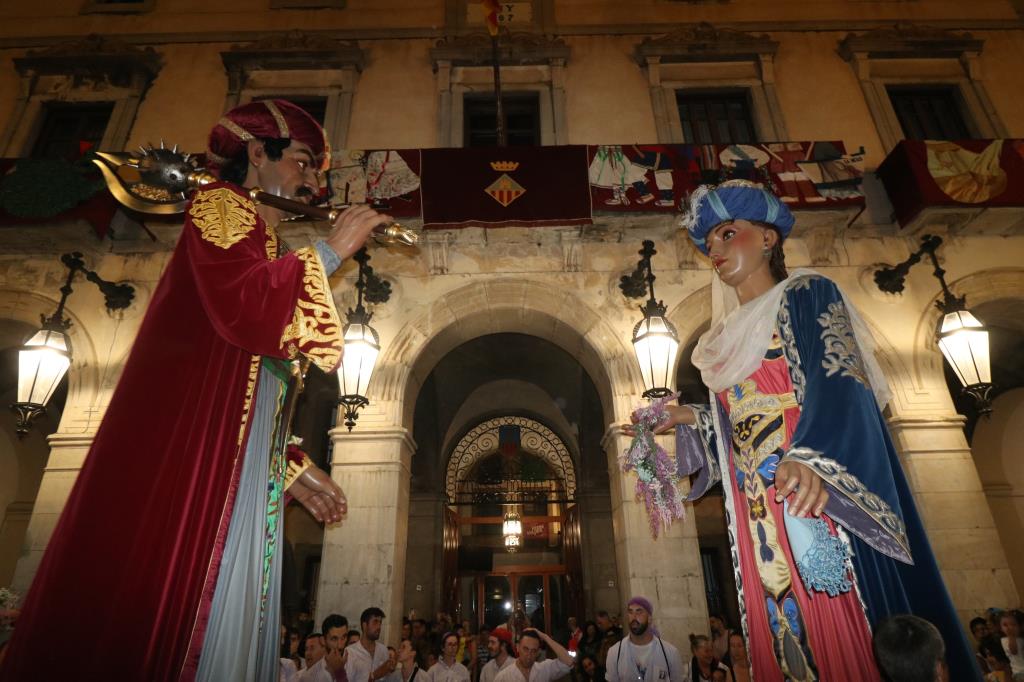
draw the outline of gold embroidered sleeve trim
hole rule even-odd
[[[342,335],[343,330],[324,269],[314,248],[304,247],[294,252],[304,265],[303,289],[297,302],[292,321],[284,330],[281,341],[281,347],[292,360],[300,353],[325,372],[332,372],[340,362],[343,345]]]
[[[287,491],[298,478],[303,473],[314,464],[306,454],[300,462],[289,461],[286,472],[283,490]]]
[[[254,204],[248,199],[223,186],[215,189],[200,191],[192,202],[189,212],[192,222],[199,230],[204,240],[226,250],[246,237],[257,225],[257,216]]]

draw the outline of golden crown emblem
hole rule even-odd
[[[516,170],[520,164],[519,162],[509,161],[492,161],[490,164],[493,170],[500,172],[507,172]]]

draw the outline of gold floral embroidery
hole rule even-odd
[[[840,302],[828,303],[827,311],[821,314],[817,320],[824,330],[820,336],[825,345],[825,350],[822,365],[826,372],[826,376],[830,377],[838,372],[842,376],[851,377],[870,389],[865,370],[859,354],[856,340],[845,305]]]
[[[260,364],[260,356],[252,356],[250,363],[249,373],[244,398],[242,416],[238,438],[238,443],[241,447],[249,417],[252,399],[256,387]]]
[[[228,188],[222,187],[210,190],[198,192],[189,211],[193,223],[200,231],[203,239],[225,250],[242,240],[257,224],[257,215],[253,203],[248,199],[237,194]]]
[[[303,291],[297,302],[292,322],[285,328],[280,344],[290,359],[301,353],[325,372],[333,371],[340,361],[342,349],[342,328],[323,267],[313,247],[304,247],[294,252],[304,264]]]
[[[279,239],[276,230],[270,225],[266,223],[266,239],[265,248],[268,259],[275,260],[278,258],[279,250]]]

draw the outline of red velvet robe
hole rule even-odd
[[[109,406],[37,572],[0,673],[0,680],[177,680],[194,678],[245,448],[248,411],[254,395],[260,355],[290,358],[300,353],[329,372],[341,359],[342,329],[318,254],[308,247],[279,258],[276,233],[265,225],[244,193],[232,184],[218,183],[199,192],[188,210],[181,238],[157,288]]]

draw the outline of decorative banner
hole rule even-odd
[[[397,217],[415,217],[421,214],[420,181],[420,150],[339,150],[332,153],[332,163],[328,175],[328,190],[331,204],[335,206],[353,204],[369,203],[377,209]]]
[[[899,224],[904,227],[911,223],[923,209],[935,206],[948,206],[1017,207],[1024,206],[1024,139],[1000,140],[920,141],[905,140],[898,143],[878,168],[877,173],[886,189]]]
[[[733,145],[606,145],[589,148],[589,174],[595,211],[633,212],[642,211],[678,212],[685,204],[686,198],[700,184],[715,184],[733,178],[749,179],[767,185],[785,202],[798,209],[822,205],[862,204],[863,151],[847,156],[843,142],[830,142],[791,142]]]
[[[477,225],[491,227],[508,226],[579,225],[592,223],[590,190],[587,178],[587,148],[583,146],[469,148],[463,149],[426,149],[421,151],[423,220],[425,227],[454,227]]]
[[[334,150],[327,180],[327,199],[334,206],[366,203],[399,219],[422,217],[425,228],[528,226],[566,226],[591,224],[594,213],[680,213],[690,193],[700,184],[741,177],[766,184],[795,210],[865,205],[861,190],[863,153],[847,154],[842,142],[785,142],[747,145],[625,145],[376,150]],[[899,190],[889,189],[898,216],[915,215],[920,208],[900,208],[920,193],[916,188],[926,182],[934,194],[931,203],[970,201],[1021,206],[1024,141],[1011,140],[1003,142],[973,141],[958,143],[911,143],[916,165],[910,170],[909,152],[899,145],[878,171],[895,168],[888,182],[906,183]],[[26,159],[12,175],[2,176],[17,160],[0,160],[0,223],[24,222],[32,210],[45,220],[81,212],[103,236],[117,203],[107,192],[69,197],[67,203],[53,202],[52,186],[28,180],[29,185],[49,188],[48,201],[28,201],[29,190],[16,186],[31,168]],[[67,181],[65,189],[78,185]]]

